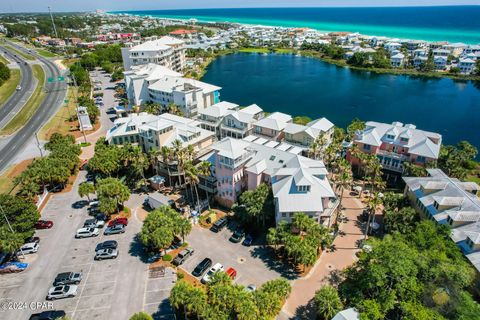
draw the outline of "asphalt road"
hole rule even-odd
[[[34,81],[32,69],[30,65],[20,56],[10,51],[4,47],[0,46],[0,50],[4,52],[7,57],[12,61],[17,63],[21,72],[21,80],[19,85],[21,86],[21,90],[15,91],[11,96],[0,109],[0,128],[3,128],[13,117],[18,110],[20,110],[26,102],[30,96],[34,89]]]
[[[0,151],[0,173],[8,166],[10,162],[22,149],[33,135],[47,122],[50,117],[54,115],[59,105],[63,102],[66,92],[67,84],[62,82],[57,82],[53,83],[46,83],[45,88],[47,95],[36,112],[26,124],[26,125],[16,132],[13,137]],[[60,71],[54,63],[33,52],[28,52],[30,54],[43,63],[46,79],[51,77],[55,78],[61,75]],[[9,42],[10,45],[21,51],[27,52],[27,50],[19,45]]]

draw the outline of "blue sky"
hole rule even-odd
[[[89,11],[97,9],[114,10],[180,9],[195,8],[225,8],[248,7],[297,7],[301,6],[305,7],[322,6],[419,6],[436,5],[480,5],[480,0],[0,0],[0,12],[19,12],[48,11],[47,7],[51,6],[53,11]]]

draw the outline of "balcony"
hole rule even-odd
[[[406,161],[410,158],[406,156],[405,155],[389,151],[379,149],[377,152],[377,155],[379,155],[393,159],[402,161]]]

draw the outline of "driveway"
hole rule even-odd
[[[315,311],[312,302],[315,292],[327,283],[335,283],[335,278],[336,272],[342,270],[351,265],[357,260],[356,253],[358,250],[358,241],[363,239],[363,233],[357,217],[361,215],[364,205],[357,197],[349,196],[349,191],[345,191],[343,199],[344,215],[348,218],[345,223],[340,224],[340,233],[335,239],[333,243],[334,251],[324,252],[306,277],[294,281],[292,285],[292,291],[284,306],[278,319],[315,319]]]
[[[282,264],[278,264],[273,256],[271,256],[271,251],[258,245],[253,245],[249,247],[244,246],[240,243],[233,243],[229,241],[232,231],[226,228],[218,233],[213,232],[197,225],[192,228],[192,232],[185,239],[195,251],[194,255],[187,260],[181,267],[181,268],[190,273],[205,257],[211,258],[213,264],[219,262],[224,266],[225,270],[232,266],[237,272],[237,277],[234,282],[243,285],[255,284],[258,287],[266,281],[278,278],[281,276],[291,277],[293,276]]]
[[[39,253],[31,257],[32,262],[28,269],[20,274],[1,275],[0,292],[0,297],[10,301],[30,304],[32,302],[44,302],[48,290],[52,285],[53,280],[58,273],[68,271],[83,271],[83,279],[79,286],[78,295],[74,298],[53,301],[53,309],[64,310],[71,319],[127,319],[134,313],[143,310],[148,272],[148,265],[139,258],[141,247],[134,241],[136,233],[141,229],[141,222],[133,215],[124,234],[107,236],[102,234],[95,238],[75,239],[74,235],[77,229],[83,226],[83,222],[88,216],[86,208],[73,208],[72,204],[80,200],[78,193],[78,184],[85,179],[85,171],[80,171],[79,176],[71,192],[57,194],[52,197],[42,212],[42,218],[54,221],[53,229],[37,231],[37,235],[41,238]],[[118,240],[120,254],[116,260],[93,261],[95,244],[107,239]],[[6,320],[27,319],[30,314],[43,311],[27,309],[21,310],[12,310],[0,311],[0,318]],[[138,201],[133,197],[132,204]]]

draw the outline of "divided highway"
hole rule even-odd
[[[32,69],[30,65],[20,56],[10,51],[4,47],[0,46],[0,50],[12,61],[16,62],[20,68],[21,74],[21,80],[19,84],[21,86],[21,90],[15,91],[2,107],[0,105],[0,129],[4,127],[23,106],[26,102],[30,96],[34,89],[34,81]]]
[[[47,122],[50,117],[54,115],[59,106],[64,100],[66,93],[67,84],[63,82],[56,82],[50,83],[46,82],[44,89],[47,91],[47,95],[39,107],[36,112],[28,122],[10,138],[10,140],[0,151],[0,172],[4,170],[21,150],[25,147],[27,143],[42,126]],[[35,58],[43,63],[46,79],[59,77],[61,73],[57,66],[52,62],[33,51],[29,53],[27,49],[10,42],[9,44],[18,50],[26,52],[34,56]]]

